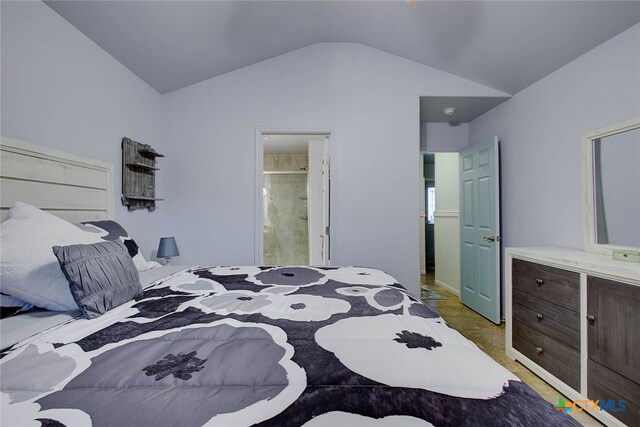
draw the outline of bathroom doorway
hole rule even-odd
[[[261,182],[257,185],[260,197],[256,205],[260,215],[256,220],[256,226],[260,221],[260,233],[256,232],[256,247],[260,246],[260,252],[256,254],[259,265],[328,265],[330,257],[330,226],[329,203],[330,179],[329,134],[261,132],[259,136],[261,168]]]

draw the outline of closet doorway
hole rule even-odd
[[[256,208],[256,262],[260,265],[328,265],[330,258],[330,219],[329,208],[330,178],[329,133],[289,133],[260,131],[257,139]]]

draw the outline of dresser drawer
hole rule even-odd
[[[579,292],[580,274],[556,268],[517,259],[513,259],[512,264],[512,285],[513,289],[521,291],[561,306],[574,311],[579,312],[580,303],[579,298]]]
[[[514,319],[513,324],[513,335],[512,340],[514,348],[544,369],[571,387],[575,390],[580,390],[580,356],[579,352]]]
[[[592,400],[598,400],[602,402],[613,400],[619,409],[619,401],[624,399],[626,407],[626,411],[609,411],[609,414],[623,422],[629,426],[640,426],[640,385],[594,361],[595,360],[589,359],[587,364],[588,368],[588,384],[587,397]]]
[[[512,306],[513,314],[513,319],[518,321],[535,330],[578,351],[580,350],[580,320],[579,313],[518,290],[514,290]]]

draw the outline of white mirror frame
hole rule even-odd
[[[585,252],[597,253],[611,255],[614,250],[625,250],[640,251],[640,248],[597,243],[596,224],[596,215],[594,181],[594,140],[639,128],[640,128],[640,116],[626,121],[585,133],[582,136],[582,179],[583,201],[584,235]]]

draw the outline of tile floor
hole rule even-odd
[[[487,354],[521,379],[550,403],[556,404],[561,394],[547,383],[519,363],[509,358],[505,353],[505,327],[504,323],[498,326],[487,320],[462,304],[457,296],[439,286],[434,284],[434,274],[422,275],[422,285],[432,288],[448,299],[444,300],[429,300],[424,302],[443,317],[447,323],[473,342]],[[570,411],[570,415],[585,426],[602,426],[597,420],[583,412]]]

